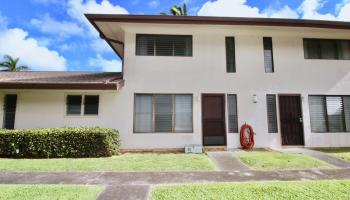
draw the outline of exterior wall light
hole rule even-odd
[[[253,103],[257,103],[258,101],[257,95],[255,94],[253,94]]]

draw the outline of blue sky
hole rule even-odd
[[[3,0],[0,7],[0,56],[7,54],[21,58],[21,63],[29,66],[31,70],[80,71],[119,71],[121,64],[120,60],[105,42],[99,38],[96,32],[84,17],[83,13],[146,14],[158,14],[162,12],[167,12],[172,5],[177,4],[187,3],[189,15],[222,16],[257,17],[293,18],[350,21],[350,0],[230,0],[25,0]]]

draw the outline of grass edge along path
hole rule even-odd
[[[95,200],[102,191],[103,187],[99,186],[83,185],[34,185],[12,184],[0,184],[0,200],[49,200],[47,199],[54,200]]]
[[[289,181],[259,182],[233,183],[217,183],[195,184],[171,185],[156,186],[152,188],[151,196],[150,200],[228,200],[249,200],[272,199],[295,199],[312,200],[316,199],[321,200],[341,200],[348,199],[350,195],[350,180],[333,180],[329,181]]]
[[[285,153],[269,151],[251,151],[247,152],[245,151],[235,152],[235,153],[240,160],[246,165],[251,168],[255,170],[274,170],[278,169],[282,170],[285,169],[289,170],[296,169],[308,169],[317,168],[326,169],[335,168],[335,167],[323,161],[302,154],[292,153]]]
[[[99,172],[104,171],[120,171],[124,172],[131,171],[214,171],[214,165],[206,154],[195,154],[173,153],[127,153],[117,156],[102,158],[73,158],[51,159],[0,159],[0,171],[23,172],[82,172],[95,171]]]

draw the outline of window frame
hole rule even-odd
[[[350,60],[350,58],[341,58],[341,54],[344,54],[339,51],[339,43],[343,41],[344,42],[348,42],[350,46],[350,39],[341,39],[323,38],[303,38],[303,45],[304,59],[309,60]],[[335,50],[334,55],[335,53],[335,58],[323,58],[322,56],[321,41],[330,41],[334,42],[335,47],[334,48]],[[312,40],[317,42],[316,47],[317,45],[317,49],[316,51],[317,55],[316,58],[311,58],[307,57],[308,51],[306,43],[306,41],[312,41]],[[350,52],[350,49],[349,50]]]
[[[166,57],[193,57],[193,35],[189,35],[173,34],[152,34],[136,33],[135,40],[135,56],[143,56]],[[176,55],[175,50],[175,46],[173,42],[172,44],[172,55],[157,55],[157,47],[156,43],[157,37],[167,37],[165,36],[172,37],[189,37],[190,41],[190,50],[191,50],[189,55]],[[154,41],[153,48],[153,54],[151,55],[144,55],[138,54],[138,37],[142,37],[143,36],[153,37],[153,43]]]
[[[193,134],[194,132],[194,126],[193,122],[194,122],[193,118],[194,102],[193,94],[191,93],[134,93],[133,114],[133,134],[182,134],[180,133],[189,134]],[[155,96],[157,96],[158,95],[171,95],[172,97],[172,131],[164,132],[156,132],[155,129]],[[175,96],[178,95],[190,95],[191,97],[191,131],[175,131],[175,123],[176,125],[175,118]],[[136,131],[136,108],[136,96],[138,95],[150,95],[152,99],[152,130],[150,131]]]
[[[269,74],[270,73],[275,73],[275,67],[274,58],[273,43],[273,38],[271,37],[263,37],[263,45],[264,61],[264,69],[265,73]],[[265,56],[265,51],[266,47],[265,42],[266,39],[270,40],[268,41],[271,42],[271,66],[272,64],[271,68],[271,72],[267,71],[267,67],[265,63],[266,62],[265,59],[266,59]]]
[[[236,55],[236,40],[234,36],[226,36],[225,39],[225,53],[226,69],[226,73],[235,73],[237,72]],[[229,71],[229,66],[227,65],[229,65],[228,61],[229,59],[228,54],[229,54],[227,46],[227,45],[228,40],[232,39],[233,45],[233,64],[232,62],[233,66],[233,70],[231,71]]]
[[[278,122],[279,124],[278,115],[277,95],[275,94],[266,94],[266,100],[265,98],[266,102],[267,120],[268,129],[268,133],[275,134],[275,133],[279,133],[279,127]],[[275,118],[276,130],[274,132],[270,131],[269,126],[269,113],[268,100],[267,102],[268,96],[273,96],[274,98],[274,108],[275,114],[274,112]]]
[[[99,116],[100,112],[100,94],[93,94],[71,93],[66,93],[65,96],[65,106],[64,104],[65,112],[65,116],[68,117],[95,117]],[[98,96],[98,113],[96,114],[85,114],[85,96]],[[67,112],[68,100],[68,96],[81,96],[80,113],[81,114],[68,114]]]
[[[312,96],[315,97],[323,97],[324,99],[322,107],[323,106],[325,110],[325,115],[326,129],[328,130],[324,131],[318,131],[316,132],[312,130],[311,126],[311,120],[312,122],[310,111],[310,102],[308,102],[309,110],[310,123],[310,127],[311,133],[350,133],[350,128],[348,132],[347,130],[348,128],[346,125],[346,118],[345,113],[345,109],[343,106],[343,110],[342,114],[343,118],[342,124],[344,129],[344,131],[340,132],[332,132],[330,131],[329,122],[328,112],[327,101],[327,97],[341,97],[342,99],[343,105],[344,107],[344,97],[350,97],[350,95],[308,95],[308,98]],[[308,101],[310,101],[309,99]]]
[[[239,133],[239,124],[238,115],[239,117],[238,112],[239,114],[238,109],[238,96],[237,94],[229,93],[227,94],[226,94],[227,112],[227,124],[228,128],[227,126],[228,133]],[[229,99],[228,99],[230,95],[235,96],[236,100],[236,105],[235,105],[237,120],[236,124],[237,126],[237,132],[233,131],[230,130],[230,121],[229,104]]]

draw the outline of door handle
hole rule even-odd
[[[300,124],[301,123],[303,123],[303,118],[301,116],[299,119]]]

